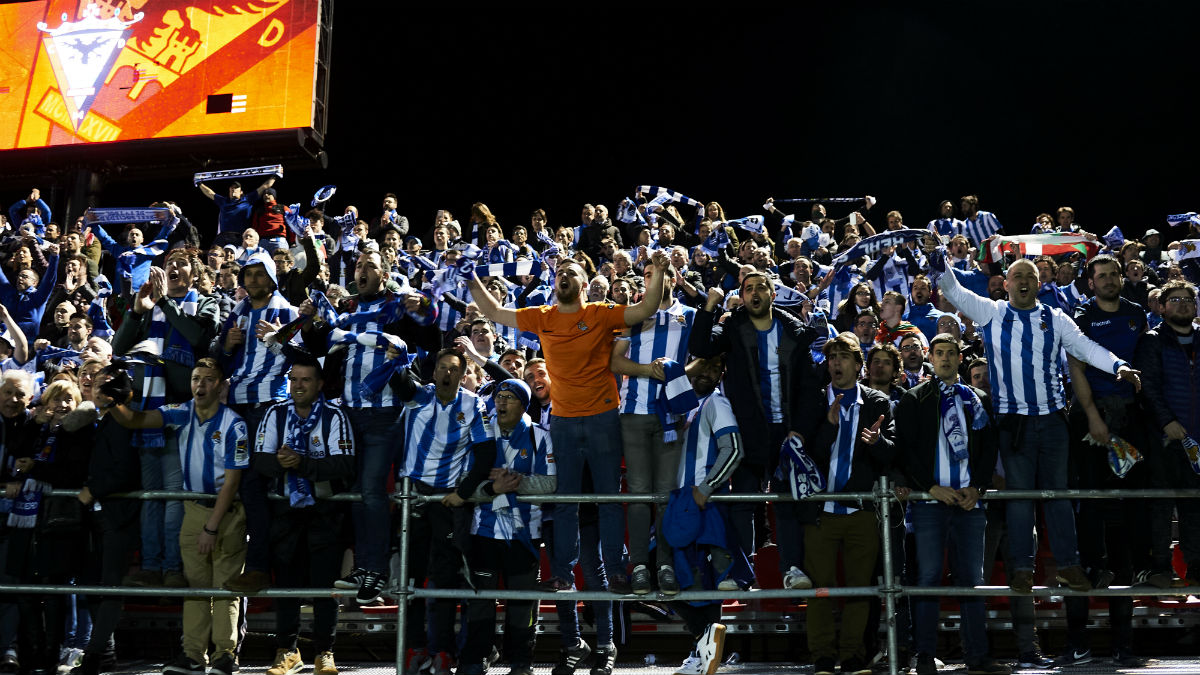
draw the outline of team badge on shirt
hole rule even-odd
[[[1137,330],[1137,326],[1135,320],[1131,319],[1128,322],[1128,326],[1131,332],[1135,331]]]
[[[1040,328],[1043,332],[1048,330],[1047,324],[1043,321],[1041,322],[1040,323]]]
[[[321,447],[322,444],[321,439],[319,434],[314,433],[311,438],[310,443],[312,447],[317,448]]]
[[[466,420],[465,414],[463,412],[459,412],[456,418],[458,423],[461,424],[465,424]]]
[[[684,315],[677,315],[675,318],[676,322],[681,325],[681,326],[686,325],[686,319]]]
[[[215,443],[221,443],[221,434],[220,430],[215,430],[212,434],[212,441]]]
[[[588,328],[587,324],[583,321],[579,321],[576,325],[579,330],[582,331],[586,331]]]

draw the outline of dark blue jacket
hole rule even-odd
[[[1157,422],[1159,431],[1172,421],[1179,421],[1192,439],[1200,439],[1200,365],[1194,357],[1190,359],[1186,350],[1179,342],[1177,333],[1164,323],[1156,330],[1143,334],[1138,343],[1134,366],[1141,371],[1142,389],[1149,411]],[[1200,334],[1193,327],[1192,332],[1193,339],[1200,338]]]

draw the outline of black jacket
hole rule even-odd
[[[886,394],[859,384],[863,399],[855,432],[855,444],[850,476],[840,492],[862,492],[871,491],[878,477],[887,474],[893,462],[896,451],[896,432],[890,400]],[[830,424],[827,418],[828,405],[821,399],[821,413],[816,433],[809,442],[806,437],[805,449],[821,471],[827,472],[833,452],[833,447],[838,435],[838,425]],[[881,415],[885,418],[880,426],[880,437],[874,445],[867,445],[860,440],[862,429],[874,425]],[[833,491],[833,478],[828,476],[829,491]]]
[[[107,415],[100,419],[95,432],[95,441],[90,459],[86,485],[102,507],[101,513],[108,529],[115,529],[127,526],[137,527],[142,501],[135,499],[110,498],[116,493],[137,491],[141,489],[141,471],[138,450],[132,443],[131,432]]]
[[[904,394],[895,409],[897,452],[896,461],[906,477],[908,486],[916,490],[926,492],[934,485],[934,471],[938,458],[938,445],[941,432],[940,403],[941,395],[936,381],[931,379],[917,385]],[[982,390],[971,388],[979,397],[989,417],[988,425],[979,430],[970,430],[973,420],[970,409],[964,408],[968,425],[968,462],[971,478],[970,485],[982,491],[989,488],[996,461],[997,443],[990,397]]]
[[[1151,415],[1147,424],[1156,428],[1159,432],[1172,421],[1178,421],[1192,438],[1200,438],[1200,359],[1190,358],[1174,330],[1164,323],[1155,330],[1144,333],[1139,340],[1134,361],[1135,367],[1142,372],[1142,396]],[[1194,340],[1200,333],[1194,330],[1192,335]]]
[[[768,448],[769,424],[759,385],[758,350],[757,332],[745,308],[736,308],[723,325],[715,325],[717,314],[699,308],[689,338],[688,350],[695,356],[705,358],[724,353],[728,354],[726,373],[724,377],[725,392],[731,403],[745,446],[747,463],[762,465],[778,452],[779,448]],[[807,440],[811,439],[824,409],[819,396],[820,388],[812,362],[810,347],[816,332],[793,316],[777,309],[772,314],[782,325],[779,353],[781,380],[783,422],[788,431],[798,432]]]

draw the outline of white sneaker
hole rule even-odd
[[[78,648],[63,648],[63,654],[57,668],[58,673],[69,673],[72,669],[81,665],[83,660],[83,650]]]
[[[786,589],[793,590],[800,590],[811,589],[813,586],[811,579],[801,570],[797,566],[792,566],[784,577],[783,584]]]
[[[683,663],[674,673],[674,675],[704,675],[706,672],[704,665],[699,656],[694,652],[687,657]]]
[[[722,662],[724,640],[726,633],[726,626],[719,623],[712,623],[708,627],[697,643],[695,652],[700,660],[702,668],[699,672],[703,675],[712,675],[716,673]]]
[[[728,577],[719,582],[716,590],[725,591],[739,591],[741,586],[733,579]]]

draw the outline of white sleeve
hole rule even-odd
[[[956,308],[973,321],[977,326],[984,326],[991,322],[999,313],[999,307],[997,302],[980,296],[962,286],[957,278],[954,268],[947,261],[947,270],[940,278],[938,287]]]
[[[1115,374],[1118,368],[1125,363],[1105,348],[1084,335],[1075,322],[1059,309],[1055,308],[1051,310],[1056,333],[1060,336],[1061,343],[1069,354],[1103,371]]]
[[[283,412],[283,408],[276,406],[271,406],[258,425],[254,453],[276,454],[279,446],[279,440],[277,436],[277,429],[278,425],[274,416]]]

